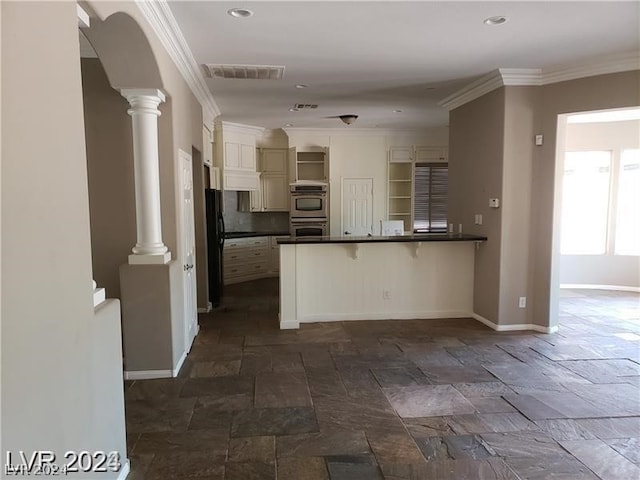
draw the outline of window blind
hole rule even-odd
[[[415,232],[447,232],[448,189],[448,163],[416,163],[414,174],[414,223],[413,228]]]

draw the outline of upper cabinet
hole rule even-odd
[[[276,174],[286,174],[287,170],[287,159],[288,153],[287,149],[279,149],[261,148],[260,169],[261,173]]]
[[[215,140],[214,157],[215,166],[221,170],[222,188],[226,190],[244,190],[255,191],[260,189],[260,182],[256,159],[256,136],[261,135],[264,130],[261,128],[219,121],[214,124],[214,136]]]
[[[289,195],[287,166],[288,154],[288,149],[268,148],[259,148],[258,150],[260,177],[260,186],[259,190],[250,192],[250,202],[249,200],[250,211],[257,212],[285,212],[289,210]]]
[[[389,163],[408,163],[412,162],[413,156],[413,147],[409,146],[410,147],[391,147],[389,151]]]
[[[303,150],[294,147],[290,149],[290,163],[293,167],[293,174],[291,180],[292,182],[305,181],[313,181],[328,182],[329,178],[329,151],[328,147],[310,147]]]
[[[448,160],[447,147],[416,146],[414,149],[414,157],[416,162],[424,162],[428,163],[439,162],[447,162]]]

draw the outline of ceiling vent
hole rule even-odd
[[[203,67],[208,78],[213,78],[215,77],[229,79],[245,79],[268,80],[278,80],[282,79],[285,68],[284,66],[256,65],[231,65],[209,64],[204,64]]]
[[[310,104],[296,103],[293,108],[300,110],[303,109],[316,109],[318,108],[318,104]]]

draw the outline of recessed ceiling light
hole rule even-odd
[[[232,8],[227,11],[227,13],[231,16],[238,18],[245,18],[249,17],[253,15],[253,13],[251,10],[243,8]]]
[[[483,22],[484,24],[493,26],[496,25],[504,24],[507,20],[507,18],[503,16],[491,16],[493,17],[486,18]]]
[[[283,126],[287,127],[291,127],[294,125],[292,124],[288,123]]]
[[[401,113],[404,111],[400,109],[395,109],[394,108],[393,113]]]
[[[294,86],[297,88],[300,89],[308,88],[310,86],[306,84],[298,84]]]
[[[297,112],[300,110],[297,108],[289,108],[288,110],[291,112]]]

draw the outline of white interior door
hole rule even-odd
[[[195,231],[194,216],[192,159],[190,155],[180,150],[181,181],[183,194],[181,222],[182,240],[183,275],[184,291],[184,320],[185,350],[189,351],[197,331],[197,319],[195,257]]]
[[[342,184],[342,234],[358,236],[363,236],[373,233],[373,178],[344,178]]]

